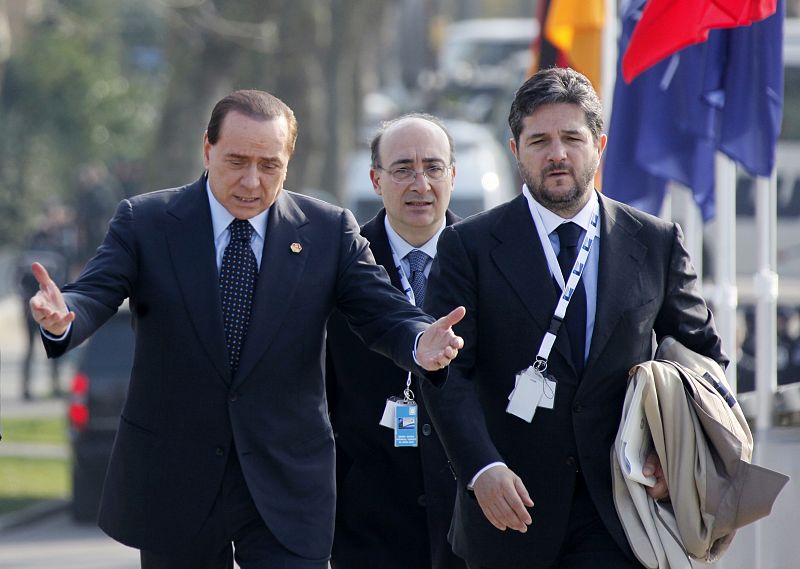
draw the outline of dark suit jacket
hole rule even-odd
[[[412,377],[412,389],[417,396],[419,417],[418,448],[395,448],[392,430],[378,425],[387,397],[402,394],[408,374],[390,360],[365,348],[340,313],[335,313],[328,323],[328,365],[327,382],[328,398],[337,449],[337,512],[332,561],[334,569],[464,568],[464,563],[453,554],[447,539],[455,498],[455,482],[441,444],[430,423],[416,377]],[[385,267],[395,288],[402,291],[384,224],[385,210],[381,210],[376,217],[362,227],[361,234],[368,239],[377,263]],[[446,218],[448,226],[459,219],[448,211]]]
[[[594,504],[614,540],[630,555],[630,550],[613,505],[610,452],[619,423],[629,368],[652,357],[652,331],[660,338],[669,333],[694,350],[726,364],[710,313],[695,287],[696,278],[678,226],[660,220],[600,195],[601,225],[596,320],[585,370],[580,381],[572,365],[568,339],[560,333],[550,356],[548,370],[558,379],[554,410],[538,409],[531,424],[505,412],[516,373],[532,364],[557,302],[556,290],[524,195],[443,231],[428,284],[425,307],[432,315],[441,315],[461,304],[467,308],[466,317],[455,329],[466,341],[442,389],[426,383],[422,386],[429,409],[460,481],[451,537],[455,552],[471,561],[493,567],[547,568],[556,559],[565,534],[576,476],[581,470]],[[485,518],[474,495],[465,487],[480,468],[494,461],[503,461],[521,477],[535,503],[529,532],[498,531]]]
[[[236,378],[231,378],[225,345],[210,212],[204,178],[188,186],[139,196],[120,203],[105,240],[76,282],[64,288],[67,305],[77,314],[67,348],[78,345],[112,315],[126,296],[130,300],[136,344],[130,385],[110,463],[100,513],[100,526],[111,536],[133,547],[163,552],[188,543],[205,521],[220,486],[228,454],[235,447],[252,498],[268,527],[287,548],[306,558],[327,559],[333,536],[334,506],[334,443],[325,400],[324,373],[325,326],[332,311],[338,308],[366,343],[407,368],[413,368],[412,348],[416,335],[431,321],[391,286],[383,268],[378,267],[350,212],[324,202],[282,190],[269,212],[268,227],[251,318]],[[52,357],[64,351],[64,345],[48,345]],[[289,247],[299,242],[300,253]]]

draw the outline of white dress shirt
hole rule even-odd
[[[216,198],[211,191],[210,183],[207,179],[206,189],[210,207],[216,255],[216,264],[218,271],[220,270],[224,251],[230,241],[231,233],[228,228],[234,217]],[[255,230],[250,242],[260,271],[261,262],[267,227],[269,208],[248,220]]]

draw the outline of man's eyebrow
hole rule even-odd
[[[565,135],[574,135],[583,136],[583,131],[580,129],[561,129],[558,134]],[[524,140],[538,139],[547,137],[549,133],[541,132],[534,132],[524,137]]]
[[[524,137],[524,140],[528,140],[542,138],[546,136],[546,133],[542,132],[534,132]]]
[[[409,158],[401,158],[392,162],[389,166],[402,166],[413,165],[414,160]],[[445,164],[448,162],[444,159],[439,157],[425,157],[421,159],[423,163],[438,163]]]
[[[241,154],[236,152],[230,152],[225,155],[228,159],[229,158],[248,160],[254,157],[246,154]],[[268,162],[281,164],[282,162],[279,157],[268,156],[270,157],[256,157],[259,162]]]
[[[391,162],[390,166],[405,166],[413,164],[413,160],[409,158],[400,158]]]

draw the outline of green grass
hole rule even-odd
[[[15,456],[1,456],[0,461],[0,515],[24,508],[42,500],[67,497],[70,492],[68,460],[62,459],[46,459]],[[56,417],[24,418],[4,418],[1,424],[3,439],[0,443],[61,444],[67,445],[66,423],[64,416]]]
[[[0,514],[22,508],[41,500],[67,497],[70,492],[68,462],[64,460],[24,458],[20,457],[0,457]]]
[[[3,441],[26,443],[48,443],[55,444],[67,442],[66,427],[66,419],[62,416],[57,417],[33,418],[5,418],[0,425],[2,429]]]

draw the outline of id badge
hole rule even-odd
[[[556,383],[550,378],[544,376],[532,366],[519,373],[516,377],[514,390],[510,394],[506,412],[522,419],[530,423],[538,407],[552,409],[554,404]]]
[[[395,406],[395,436],[394,447],[416,447],[418,444],[418,409],[417,404],[413,401],[398,401]]]
[[[385,407],[379,425],[391,429],[395,429],[395,417],[396,415],[395,410],[398,403],[403,401],[402,397],[392,396],[387,398]]]

